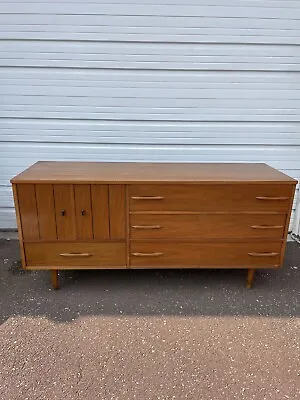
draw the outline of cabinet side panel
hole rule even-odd
[[[97,184],[93,184],[91,187],[92,211],[93,219],[93,227],[94,239],[101,240],[109,240],[109,215],[108,192],[108,185]]]
[[[36,197],[38,217],[40,234],[40,238],[43,240],[57,240],[56,224],[55,213],[54,200],[53,185],[49,184],[41,184],[35,186],[36,192]]]
[[[284,232],[284,240],[282,245],[280,261],[280,266],[284,265],[283,264],[285,253],[289,225],[292,209],[294,198],[295,193],[296,185],[291,187],[291,195],[289,207],[289,210],[286,216],[286,220]]]
[[[24,246],[23,239],[22,227],[21,222],[19,205],[18,200],[17,187],[14,183],[12,186],[14,202],[15,208],[16,216],[18,231],[18,235],[19,239],[20,249],[22,264],[23,268],[26,268],[26,262]]]
[[[18,199],[21,221],[23,236],[24,240],[37,240],[40,238],[39,233],[38,218],[36,202],[35,185],[33,184],[18,184],[17,187]]]
[[[125,185],[125,215],[126,219],[125,224],[126,224],[125,228],[126,236],[126,263],[128,270],[130,267],[130,220],[129,201],[129,186],[127,185]]]
[[[109,204],[110,226],[110,238],[114,240],[118,240],[125,239],[126,233],[125,234],[126,218],[125,213],[126,204],[125,199],[126,201],[125,190],[125,185],[109,185]]]

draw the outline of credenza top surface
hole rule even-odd
[[[186,183],[190,184],[197,183],[272,183],[297,184],[296,180],[269,166],[263,163],[146,163],[132,162],[128,163],[100,162],[73,162],[39,161],[12,179],[11,183],[108,183],[115,184],[122,183],[126,184],[133,183]]]

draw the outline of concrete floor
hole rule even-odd
[[[0,243],[0,313],[0,400],[78,399],[163,400],[172,399],[221,400],[244,399],[271,400],[300,399],[300,326],[299,322],[300,246],[294,242],[288,242],[284,268],[277,271],[261,271],[257,273],[254,288],[248,292],[245,288],[245,271],[238,270],[106,271],[67,271],[60,274],[61,290],[51,290],[49,272],[23,272],[18,265],[19,254],[17,241],[2,239]]]

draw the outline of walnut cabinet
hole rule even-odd
[[[120,268],[244,268],[248,270],[247,286],[251,287],[255,268],[278,268],[282,265],[296,181],[284,174],[264,164],[201,164],[114,163],[66,162],[38,162],[11,180],[13,188],[23,265],[25,269],[51,269],[54,288],[58,287],[57,271],[61,269]]]

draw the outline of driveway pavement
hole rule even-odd
[[[76,399],[163,400],[173,399],[208,400],[271,400],[300,399],[300,325],[299,321],[300,247],[296,242],[288,242],[284,268],[277,271],[258,271],[253,290],[245,290],[245,271],[238,270],[100,271],[63,271],[60,276],[61,290],[51,290],[49,272],[23,272],[17,262],[19,258],[18,242],[14,240],[0,240],[0,385],[0,400]]]

